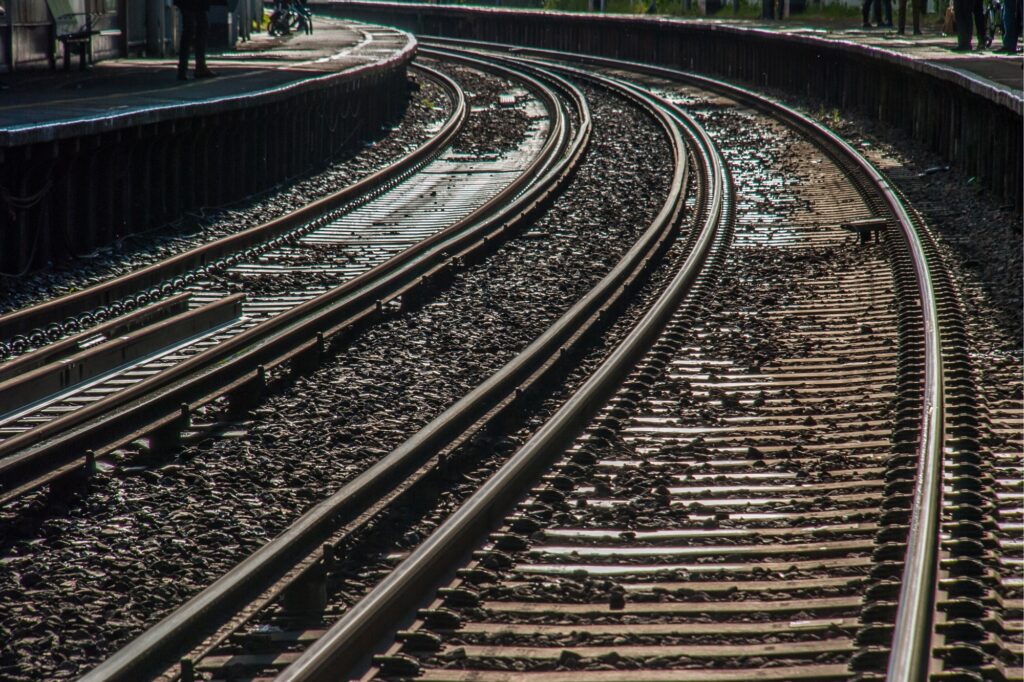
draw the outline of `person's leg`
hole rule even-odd
[[[1014,37],[1015,35],[1013,46],[1015,51],[1017,47],[1017,43],[1022,31],[1022,18],[1024,18],[1024,0],[1015,0],[1015,5],[1016,9],[1015,16]]]
[[[1002,47],[1005,52],[1015,52],[1018,39],[1018,27],[1019,17],[1017,13],[1018,9],[1017,4],[1015,0],[1005,0],[1002,9],[1002,16],[1003,32]]]
[[[1013,51],[1016,51],[1019,38],[1021,34],[1022,26],[1022,17],[1024,17],[1024,0],[1010,0],[1014,2],[1015,10],[1012,32],[1013,38],[1012,43],[1008,43]]]
[[[178,78],[184,80],[187,76],[189,55],[196,37],[196,22],[195,11],[188,9],[181,10],[182,24],[182,32],[180,38],[179,45]]]
[[[863,0],[862,6],[862,10],[863,26],[866,28],[871,26],[870,19],[870,15],[872,0]]]
[[[972,15],[970,5],[971,0],[953,0],[957,34],[958,38],[957,45],[957,49],[962,50],[966,50],[971,48],[972,36]]]
[[[898,33],[902,35],[905,33],[907,5],[907,0],[899,0],[897,15],[898,15],[897,22]]]
[[[912,0],[912,9],[913,15],[912,19],[913,23],[913,31],[914,35],[921,35],[921,18],[923,10],[923,5],[926,0]]]
[[[972,10],[974,22],[976,28],[978,41],[977,48],[980,51],[985,47],[987,34],[985,14],[983,4],[983,0],[972,0]]]
[[[882,24],[887,27],[893,27],[892,14],[892,0],[881,0],[882,8]]]
[[[196,70],[197,74],[208,71],[206,64],[206,54],[209,24],[208,17],[208,12],[200,10],[196,12]]]

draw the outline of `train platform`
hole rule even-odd
[[[405,109],[408,97],[407,69],[416,52],[416,39],[401,30],[343,20],[315,20],[312,34],[273,38],[263,35],[232,50],[210,54],[208,61],[218,78],[178,81],[175,59],[126,58],[103,61],[86,70],[22,71],[0,77],[0,271],[16,272],[108,245],[127,235],[165,225],[198,208],[230,204],[322,166],[374,136]]]
[[[770,23],[723,15],[719,19],[531,10],[362,0],[308,0],[314,12],[399,27],[416,35],[430,35],[576,53],[607,59],[635,61],[658,67],[679,68],[738,85],[802,98],[813,105],[859,115],[905,133],[1014,207],[1024,204],[1021,155],[1021,117],[1024,111],[1020,56],[954,52],[955,38],[938,33],[938,15],[927,15],[924,36],[901,36],[887,29],[863,29],[857,17],[845,17],[846,25],[814,25],[798,17]]]
[[[864,28],[859,22],[843,21],[808,20],[798,15],[779,21],[712,19],[701,20],[710,23],[763,30],[796,37],[806,36],[874,49],[898,59],[924,62],[957,72],[970,79],[1015,93],[1019,96],[1024,90],[1024,56],[1019,52],[1013,55],[995,53],[992,49],[976,52],[955,52],[956,36],[945,35],[936,27],[937,15],[931,14],[922,19],[922,35],[912,35],[908,17],[907,34],[901,35],[891,28]],[[998,38],[991,48],[999,48]]]
[[[287,96],[308,87],[316,87],[316,82],[368,67],[386,68],[401,61],[403,65],[416,44],[412,37],[400,31],[372,25],[328,19],[316,19],[312,33],[276,37],[260,34],[228,51],[212,52],[208,58],[209,65],[219,76],[213,79],[177,81],[176,58],[126,58],[101,61],[84,71],[72,70],[25,71],[0,75],[0,148],[108,132],[137,125],[229,111],[249,106],[255,102]]]

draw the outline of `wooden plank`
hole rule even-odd
[[[810,535],[852,534],[875,533],[878,527],[876,523],[839,523],[832,525],[799,526],[789,527],[698,529],[678,529],[653,531],[631,530],[623,528],[609,529],[575,529],[569,528],[547,529],[540,531],[545,539],[566,542],[577,541],[584,542],[606,542],[616,544],[627,542],[637,542],[652,543],[685,539],[706,539],[784,537]]]
[[[689,547],[676,547],[660,545],[636,547],[619,546],[545,545],[531,547],[527,552],[534,555],[577,556],[582,558],[599,557],[658,557],[750,556],[754,557],[784,555],[791,556],[838,555],[859,552],[870,552],[875,546],[873,538],[858,540],[812,543],[720,545],[712,545]]]
[[[513,567],[514,572],[525,574],[558,575],[570,576],[580,570],[592,576],[618,576],[663,574],[680,572],[691,573],[733,573],[742,574],[756,572],[784,573],[791,570],[804,571],[818,571],[836,568],[868,568],[875,565],[871,556],[849,558],[805,561],[747,563],[698,564],[621,564],[617,565],[571,564],[520,564]]]
[[[597,670],[554,672],[532,672],[463,670],[449,669],[424,669],[416,679],[426,682],[580,682],[584,679],[588,682],[775,682],[787,680],[814,680],[824,682],[831,680],[848,680],[851,675],[846,665],[813,665],[815,666],[719,670],[670,669],[646,670]]]
[[[674,623],[629,623],[628,634],[632,636],[692,636],[715,635],[764,635],[801,632],[816,632],[836,628],[853,631],[858,625],[858,618],[837,618],[790,621],[756,622]],[[574,624],[570,625],[524,624],[508,624],[468,622],[457,630],[460,637],[471,635],[506,636],[571,637],[583,632],[593,635],[623,635],[623,624]]]
[[[289,652],[278,654],[235,654],[207,656],[200,660],[195,666],[195,671],[214,672],[232,667],[253,668],[264,668],[268,667],[283,668],[297,660],[302,652]]]
[[[851,639],[846,638],[798,642],[785,642],[762,644],[714,645],[657,645],[651,646],[639,645],[561,647],[489,646],[467,645],[455,647],[449,646],[439,652],[440,657],[449,655],[458,650],[464,653],[467,658],[507,658],[533,660],[558,660],[568,652],[584,658],[594,658],[613,656],[636,659],[677,657],[696,658],[731,659],[750,657],[765,657],[814,656],[831,653],[852,652],[857,650]]]
[[[595,604],[573,604],[542,602],[508,602],[484,601],[481,607],[490,613],[499,614],[587,616],[629,615],[662,616],[705,614],[712,612],[716,614],[737,613],[780,613],[823,610],[841,610],[859,608],[862,604],[861,596],[796,600],[760,601],[669,602],[639,603],[626,602],[623,609],[611,610],[607,603]]]
[[[671,592],[679,590],[695,591],[709,593],[743,591],[761,592],[770,589],[776,592],[786,592],[795,590],[814,589],[841,588],[855,586],[866,580],[866,576],[845,576],[847,577],[786,580],[773,579],[762,581],[677,581],[633,582],[619,581],[619,585],[629,592],[652,592],[656,590]],[[531,585],[551,583],[555,581],[541,580],[535,581],[503,581],[502,586],[509,588],[527,588]]]

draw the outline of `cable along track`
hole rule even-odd
[[[357,318],[366,305],[380,314],[386,301],[421,297],[459,263],[452,257],[473,243],[472,254],[485,248],[489,232],[499,240],[511,233],[501,231],[507,223],[535,209],[538,202],[564,181],[553,169],[565,151],[572,124],[557,96],[542,84],[498,67],[483,67],[526,88],[512,93],[534,123],[516,153],[480,160],[429,144],[372,181],[353,205],[332,209],[339,199],[323,200],[298,212],[303,220],[291,216],[200,248],[143,271],[100,286],[98,293],[83,292],[42,306],[42,316],[61,314],[175,271],[187,263],[210,262],[156,290],[151,299],[185,288],[188,298],[175,300],[191,309],[169,319],[185,321],[169,333],[150,334],[149,346],[126,362],[115,347],[97,362],[105,347],[124,342],[90,331],[76,337],[101,344],[71,357],[75,373],[87,364],[78,357],[87,354],[100,371],[80,382],[68,376],[68,354],[80,349],[81,343],[56,352],[49,346],[11,362],[27,364],[38,356],[44,366],[33,371],[52,375],[30,405],[8,408],[0,424],[0,492],[6,500],[77,467],[84,450],[110,447],[140,425],[125,410],[112,420],[106,416],[127,404],[151,415],[154,410],[138,404],[154,394],[166,406],[159,418],[176,430],[173,396],[190,410],[218,396],[209,388],[236,385],[247,376],[262,384],[266,369],[283,361],[273,356],[273,348],[310,347],[317,356],[326,341],[322,332],[340,333],[338,321]],[[456,83],[437,73],[453,95],[453,116],[442,132],[448,143],[466,118],[466,104]],[[194,320],[213,308],[226,309],[224,302],[234,304],[234,315],[223,315],[197,333]],[[295,288],[295,282],[320,273],[339,285]],[[246,298],[219,289],[225,281],[246,292]],[[14,315],[11,324],[26,325],[26,311]],[[49,393],[47,387],[56,382],[71,386]],[[9,392],[15,398],[27,393],[15,384]],[[169,305],[159,301],[135,316]],[[191,380],[203,386],[197,390],[181,386]],[[16,384],[24,378],[16,376],[7,383]]]
[[[353,667],[384,627],[395,641],[363,676],[468,681],[842,679],[859,677],[922,680],[940,657],[955,667],[972,648],[957,627],[936,628],[936,615],[956,608],[957,572],[943,566],[943,593],[936,593],[944,427],[960,424],[949,454],[968,453],[971,418],[970,394],[946,403],[939,311],[947,333],[955,338],[958,309],[930,237],[886,181],[848,145],[799,113],[718,82],[666,70],[594,59],[603,66],[638,71],[716,93],[693,104],[727,145],[727,134],[778,127],[721,101],[720,96],[751,106],[787,124],[793,158],[836,166],[829,175],[846,178],[847,186],[800,193],[757,178],[755,166],[734,165],[738,191],[737,236],[732,251],[713,262],[664,328],[648,316],[646,334],[661,333],[635,346],[643,322],[596,374],[501,470],[279,678],[292,681],[334,679]],[[883,234],[880,241],[863,243],[837,226],[794,220],[768,230],[762,212],[773,195],[800,195],[807,215],[844,197],[843,223]],[[955,497],[971,488],[971,473],[954,461],[949,484]],[[960,340],[946,337],[946,354],[958,363],[966,361]],[[732,159],[753,149],[771,151],[770,139],[724,152]],[[427,602],[421,595],[457,568],[457,575]],[[411,627],[398,632],[388,627],[423,605]],[[558,459],[524,497],[523,488],[552,459]],[[633,371],[611,397],[610,393],[616,371]],[[955,513],[949,520],[954,538],[973,528],[957,526]],[[635,368],[623,359],[651,347]],[[501,510],[519,501],[500,525]],[[583,422],[604,404],[575,441]],[[765,279],[787,275],[781,286]],[[475,546],[471,560],[457,560]]]

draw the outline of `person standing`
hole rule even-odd
[[[881,0],[882,15],[881,18],[880,25],[889,28],[893,28],[892,13],[892,0]]]
[[[196,79],[216,77],[215,73],[206,66],[206,52],[209,26],[208,15],[211,0],[174,0],[174,4],[179,8],[182,16],[182,31],[179,43],[179,58],[177,76],[179,80],[187,80],[189,54],[194,46],[195,56],[195,75]]]
[[[987,45],[986,37],[988,34],[984,4],[984,0],[972,0],[972,12],[978,39],[977,51],[982,51]]]
[[[1020,31],[1020,26],[1022,14],[1022,4],[1021,0],[1004,0],[1002,8],[1002,17],[1003,31],[1002,46],[997,52],[1012,54],[1016,53]]]
[[[879,0],[862,0],[862,10],[863,28],[872,28],[872,10],[874,9],[877,15],[879,11],[877,8],[879,4]]]
[[[867,0],[864,7],[871,6],[871,16],[876,26],[880,28],[883,27],[892,28],[892,0]],[[870,27],[870,23],[867,17],[866,9],[862,8],[862,13],[865,17],[864,22],[864,28]]]
[[[971,51],[973,38],[972,23],[977,26],[978,40],[978,50],[983,49],[985,42],[985,19],[981,0],[954,0],[954,9],[958,39],[956,51]]]
[[[911,0],[912,12],[913,35],[921,35],[921,21],[922,7],[924,0]],[[905,34],[907,5],[908,0],[899,0],[898,11],[898,33],[902,35]]]

